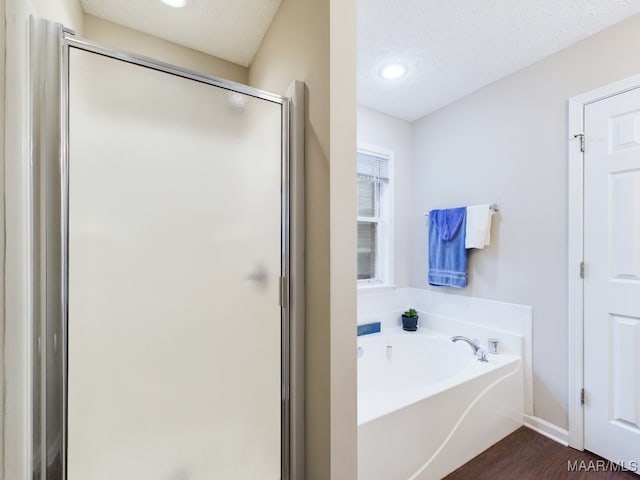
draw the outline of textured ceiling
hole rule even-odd
[[[407,120],[412,121],[537,61],[626,18],[640,12],[640,0],[358,0],[358,104]],[[377,74],[381,66],[395,60],[407,61],[410,70],[402,79],[395,81],[382,80]]]
[[[168,7],[157,0],[80,0],[81,6],[86,13],[207,53],[247,67],[251,62],[282,0],[189,0],[186,7],[179,9]]]

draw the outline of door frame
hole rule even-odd
[[[304,82],[292,81],[285,97],[221,78],[203,74],[136,54],[115,50],[76,37],[74,32],[55,22],[31,16],[29,28],[29,122],[28,219],[30,295],[29,330],[31,377],[30,387],[31,401],[30,478],[37,480],[66,480],[67,418],[68,177],[69,50],[74,48],[190,80],[244,94],[282,105],[281,189],[281,275],[280,280],[281,330],[281,474],[283,480],[302,478],[304,474],[304,332],[305,325],[304,258]]]
[[[580,141],[584,141],[585,151],[589,146],[589,139],[583,137],[584,131],[584,110],[587,105],[616,95],[640,88],[640,75],[635,75],[573,97],[568,100],[568,263],[567,267],[568,277],[568,394],[569,446],[580,450],[584,450],[584,407],[581,401],[581,393],[584,386],[584,279],[580,276],[581,265],[584,260],[584,155]]]

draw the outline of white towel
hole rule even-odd
[[[490,239],[491,217],[493,213],[488,204],[467,207],[466,225],[465,246],[468,250],[471,248],[482,249],[490,244]]]

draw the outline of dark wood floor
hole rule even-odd
[[[588,451],[581,452],[568,447],[564,447],[556,442],[527,428],[522,427],[470,461],[446,477],[446,480],[559,480],[567,479],[574,480],[640,480],[640,476],[633,473],[621,471],[596,471],[599,460],[601,466],[609,463]],[[583,466],[582,471],[570,471],[569,464]]]

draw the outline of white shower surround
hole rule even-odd
[[[386,327],[385,331],[390,332],[359,337],[358,345],[363,350],[358,362],[358,478],[362,480],[426,480],[442,478],[523,424],[523,398],[521,353],[490,355],[487,363],[479,363],[466,345],[451,343],[447,337],[422,329],[416,333],[403,332],[399,327]]]

